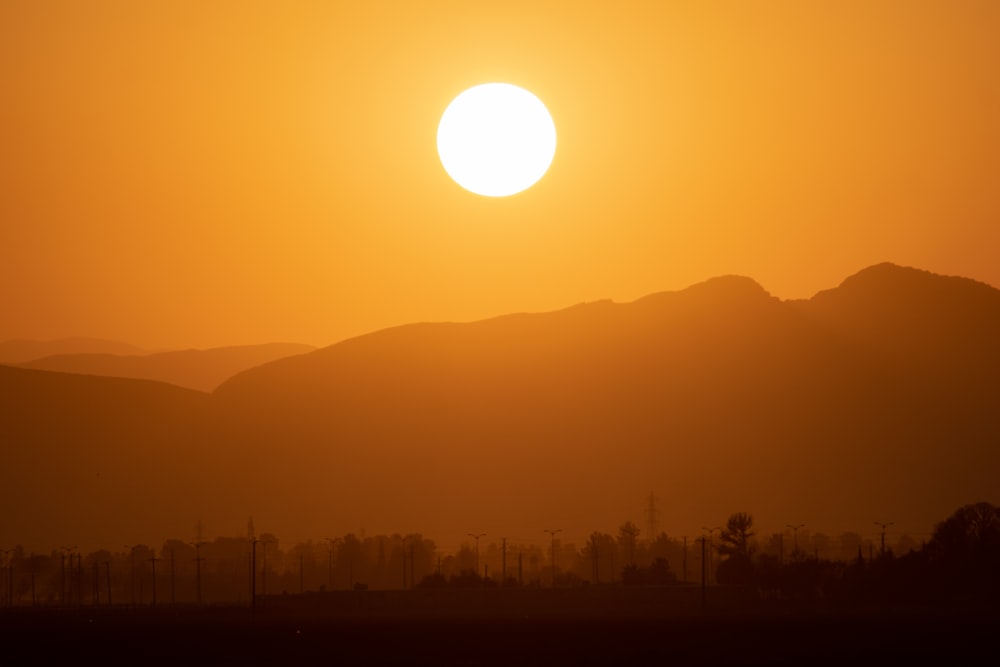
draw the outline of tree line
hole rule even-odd
[[[144,606],[179,604],[247,604],[251,597],[345,590],[520,587],[527,588],[602,586],[721,586],[742,588],[760,599],[828,600],[939,602],[943,601],[984,602],[1000,600],[1000,509],[987,502],[964,505],[935,527],[932,538],[922,545],[905,536],[886,546],[884,525],[879,540],[865,539],[856,533],[845,533],[833,539],[790,525],[786,531],[758,536],[752,514],[736,511],[722,524],[694,536],[644,535],[635,522],[623,521],[616,534],[595,532],[579,543],[560,539],[553,530],[547,543],[500,539],[480,542],[479,535],[447,553],[420,533],[364,536],[352,533],[285,546],[271,533],[189,540],[169,539],[157,548],[143,543],[85,553],[66,547],[46,554],[28,553],[20,546],[0,550],[0,596],[3,607],[67,605]]]

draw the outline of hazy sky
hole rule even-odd
[[[149,347],[209,346],[282,340],[324,345],[378,328],[412,321],[469,320],[515,311],[540,311],[603,298],[625,301],[730,273],[752,276],[779,298],[806,297],[873,263],[888,261],[1000,284],[1000,2],[880,0],[684,2],[300,2],[3,0],[0,7],[0,338],[105,337]],[[557,126],[558,146],[551,170],[535,187],[511,198],[489,199],[468,193],[449,179],[437,157],[435,139],[438,119],[451,99],[467,87],[502,80],[530,89],[548,105]]]

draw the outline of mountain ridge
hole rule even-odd
[[[52,355],[19,364],[21,367],[83,374],[157,380],[201,391],[210,392],[234,374],[247,368],[279,358],[306,353],[315,349],[312,345],[289,343],[268,343],[257,345],[231,346],[203,349],[190,349],[129,356],[106,354],[74,354]]]
[[[49,340],[38,340],[18,338],[0,341],[0,363],[13,364],[26,362],[54,354],[78,354],[85,353],[131,355],[149,354],[149,351],[124,342],[96,338],[80,337],[71,337]]]
[[[130,380],[114,391],[95,391],[86,375],[72,389],[64,376],[50,401],[39,394],[31,408],[0,405],[0,422],[19,436],[18,477],[0,489],[0,500],[12,507],[31,493],[61,499],[74,488],[79,524],[122,535],[201,518],[213,526],[254,516],[257,523],[292,539],[309,539],[332,529],[415,530],[457,541],[471,529],[523,536],[533,522],[562,526],[573,539],[640,518],[643,499],[652,490],[661,499],[660,524],[673,535],[720,521],[732,511],[751,511],[763,529],[803,520],[816,530],[860,530],[887,516],[916,535],[960,504],[1000,495],[999,452],[1000,359],[994,349],[1000,334],[1000,292],[889,265],[865,276],[843,292],[805,301],[780,301],[748,277],[722,276],[678,291],[655,293],[622,305],[603,299],[545,313],[517,313],[466,323],[415,323],[384,329],[312,351],[264,363],[236,374],[209,394],[164,394],[168,408],[158,408],[158,389],[137,391],[148,400],[119,415]],[[88,519],[86,486],[64,470],[54,488],[46,476],[52,461],[75,461],[91,450],[119,483],[154,458],[175,463],[149,473],[144,510]],[[0,516],[3,535],[37,524],[38,540],[48,525],[68,530],[55,502],[39,503],[36,521]],[[943,301],[955,310],[943,326],[906,329],[905,323],[935,321],[923,309]],[[912,286],[913,298],[884,302],[894,280]],[[4,396],[24,394],[10,374],[0,374]],[[60,409],[97,397],[104,401],[91,411]],[[103,509],[115,496],[109,488],[102,495]],[[59,538],[82,543],[83,533]]]

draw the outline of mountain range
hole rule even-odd
[[[592,530],[613,532],[626,518],[646,527],[646,497],[655,493],[657,529],[691,538],[737,511],[753,513],[763,534],[799,522],[818,532],[875,533],[874,522],[890,522],[919,539],[961,504],[1000,496],[1000,410],[1000,291],[981,282],[882,263],[862,270],[834,288],[802,300],[779,300],[750,278],[729,275],[626,303],[598,301],[547,313],[519,313],[469,323],[417,323],[381,330],[309,352],[282,356],[235,373],[210,393],[144,380],[93,376],[0,366],[0,424],[6,471],[0,494],[0,536],[26,545],[87,544],[117,548],[118,542],[190,536],[198,519],[219,533],[236,534],[251,515],[258,527],[292,541],[353,531],[421,532],[454,549],[471,532],[542,543],[545,529],[563,529],[562,538],[582,544]]]
[[[240,371],[277,359],[312,351],[316,348],[310,345],[291,343],[271,343],[267,344],[221,347],[202,350],[194,349],[145,354],[109,354],[95,353],[55,354],[20,363],[20,367],[81,374],[155,380],[210,393],[220,384]]]
[[[44,341],[21,339],[15,339],[0,341],[0,364],[18,364],[53,355],[76,354],[142,355],[150,352],[126,343],[92,338],[77,337]]]

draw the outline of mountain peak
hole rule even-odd
[[[820,292],[801,304],[804,311],[856,339],[881,342],[883,352],[910,359],[924,357],[941,359],[943,365],[983,366],[985,359],[970,355],[969,350],[980,350],[979,345],[991,345],[1000,335],[1000,291],[987,284],[968,278],[936,274],[925,270],[885,262],[871,266],[847,278],[838,287]]]
[[[678,291],[660,292],[648,295],[639,299],[634,303],[647,305],[667,300],[673,300],[680,299],[704,302],[715,307],[725,304],[740,303],[769,300],[777,300],[757,282],[751,278],[733,274],[728,274],[711,278]]]
[[[972,299],[992,294],[1000,297],[1000,291],[989,285],[969,278],[938,274],[922,269],[899,265],[889,262],[884,262],[867,267],[848,277],[836,288],[821,291],[814,296],[812,302],[832,302],[857,299],[872,304],[879,303],[938,304],[946,306],[966,296]]]
[[[735,274],[728,274],[717,276],[691,286],[684,291],[698,291],[737,296],[750,296],[755,297],[762,296],[771,297],[769,292],[755,280],[749,277]]]

